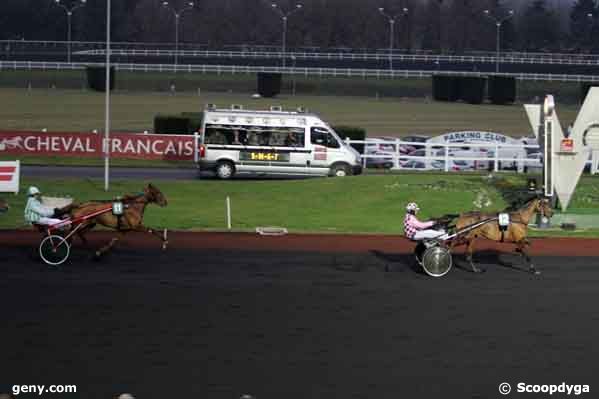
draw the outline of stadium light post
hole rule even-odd
[[[593,51],[592,50],[593,37],[594,19],[594,14],[592,13],[588,13],[587,16],[587,18],[590,24],[589,27],[589,46],[590,44],[589,52]]]
[[[171,10],[175,18],[175,49],[174,62],[175,68],[178,64],[178,59],[179,37],[179,26],[180,18],[184,12],[193,9],[194,5],[194,2],[186,2],[186,6],[178,10],[172,7],[168,1],[163,1],[162,4],[163,7]]]
[[[296,92],[296,78],[295,73],[296,61],[296,57],[292,55],[291,57],[292,61],[292,66],[293,70],[292,75],[292,96],[294,96],[295,98]]]
[[[287,12],[282,11],[280,7],[276,3],[272,3],[271,6],[272,9],[277,11],[281,16],[283,24],[282,41],[282,66],[285,67],[286,65],[286,43],[287,29],[288,17],[294,13],[302,9],[303,5],[299,3],[295,5],[293,9]]]
[[[395,24],[396,20],[408,14],[408,8],[403,8],[401,13],[395,15],[391,15],[386,13],[384,8],[380,7],[378,10],[386,19],[387,17],[390,27],[389,53],[389,62],[390,70],[393,70],[393,57],[392,55],[394,47],[394,42],[395,32],[394,34]]]
[[[484,10],[485,16],[490,19],[495,23],[496,27],[496,73],[500,72],[499,71],[500,53],[501,28],[504,22],[505,22],[514,16],[514,11],[509,9],[508,15],[503,18],[498,18],[492,15],[489,10]]]
[[[106,33],[106,63],[105,110],[105,134],[104,145],[105,167],[105,191],[109,191],[109,168],[110,146],[109,137],[110,139],[110,50],[111,28],[111,0],[107,0]]]
[[[70,63],[71,61],[71,43],[72,29],[72,25],[71,21],[73,12],[77,9],[82,7],[86,5],[87,0],[81,0],[72,7],[68,7],[61,3],[61,0],[55,0],[56,4],[65,10],[67,17],[67,62]]]

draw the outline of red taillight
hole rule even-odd
[[[204,156],[205,158],[206,148],[202,143],[199,147],[199,156],[200,158],[204,158]]]

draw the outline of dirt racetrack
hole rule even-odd
[[[42,397],[57,398],[108,399],[120,392],[131,392],[138,398],[239,398],[246,393],[257,399],[282,398],[497,398],[499,383],[558,384],[589,384],[591,393],[582,397],[595,397],[596,363],[599,353],[596,337],[599,331],[599,247],[596,240],[534,240],[534,261],[543,274],[536,277],[520,270],[521,262],[515,255],[488,250],[479,254],[478,260],[488,272],[476,275],[459,266],[442,279],[427,278],[414,266],[410,252],[413,244],[393,236],[292,236],[269,238],[248,234],[172,233],[170,250],[161,252],[158,242],[137,234],[100,262],[91,261],[88,251],[77,244],[70,262],[56,271],[43,266],[33,255],[40,237],[37,233],[1,231],[0,236],[0,313],[2,317],[0,348],[0,392],[9,392],[12,384],[77,384],[78,394],[48,394]],[[94,246],[108,237],[103,233],[92,236]],[[509,397],[548,397],[540,395],[512,393]]]

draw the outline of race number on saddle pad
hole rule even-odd
[[[121,202],[113,202],[112,207],[112,212],[113,214],[118,216],[123,214],[123,203]]]
[[[510,217],[508,213],[500,213],[498,216],[498,222],[499,226],[505,228],[509,226],[510,222]]]

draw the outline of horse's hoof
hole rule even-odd
[[[166,241],[164,242],[163,242],[162,246],[162,250],[166,250],[168,245],[168,242]]]
[[[536,275],[541,275],[541,272],[536,269],[532,268],[528,270],[531,272],[529,273]]]

